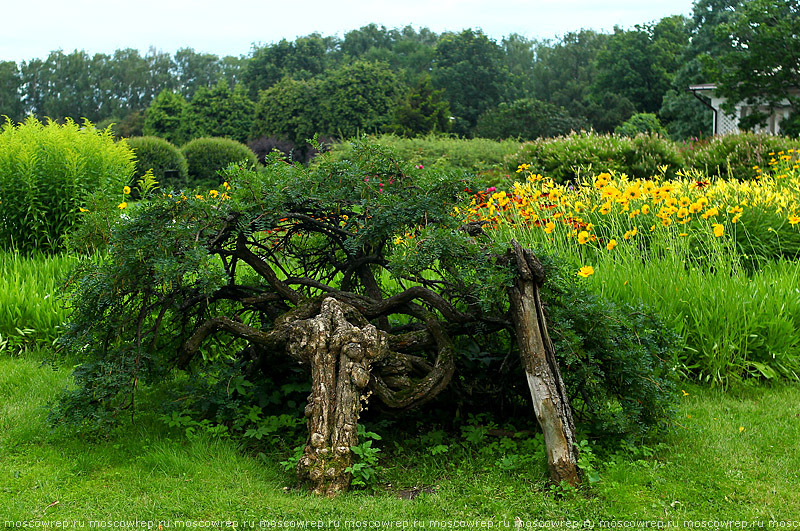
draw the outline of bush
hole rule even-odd
[[[641,133],[650,134],[657,134],[663,136],[667,136],[666,131],[656,115],[651,113],[637,113],[632,116],[626,121],[615,128],[615,134],[622,136],[634,137]]]
[[[690,144],[685,153],[688,165],[704,172],[708,175],[743,180],[754,178],[758,174],[754,167],[767,168],[772,154],[782,150],[796,149],[800,148],[800,140],[763,134],[743,133],[717,136]]]
[[[434,167],[461,172],[477,173],[481,180],[493,184],[504,175],[504,162],[508,156],[518,151],[521,144],[515,140],[498,141],[487,139],[461,139],[433,134],[415,138],[405,138],[388,134],[373,139],[376,144],[390,148],[401,158],[428,167]],[[336,158],[343,159],[351,155],[352,147],[351,143],[340,143],[332,145],[332,151]]]
[[[188,176],[188,168],[186,159],[179,149],[166,140],[153,136],[127,138],[128,144],[136,156],[136,168],[135,175],[137,179],[144,175],[147,170],[151,169],[154,177],[159,183],[162,189],[167,190],[172,188],[179,189],[187,186]]]
[[[181,150],[186,159],[188,165],[189,183],[191,187],[206,186],[214,187],[221,183],[218,172],[231,164],[244,162],[249,166],[255,166],[257,162],[256,154],[245,145],[237,141],[225,138],[198,138],[184,145]]]
[[[666,177],[673,178],[678,170],[685,166],[685,160],[677,146],[669,140],[657,135],[641,135],[631,138],[583,132],[550,139],[539,139],[523,144],[518,152],[506,158],[508,171],[515,171],[520,164],[530,164],[530,171],[550,177],[559,182],[573,181],[581,174],[594,172],[613,171],[637,178],[648,178],[661,173],[660,167],[666,166]]]
[[[97,130],[89,121],[80,126],[68,118],[62,126],[52,121],[45,124],[30,116],[24,123],[17,124],[7,121],[0,131],[0,247],[18,249],[26,254],[38,250],[50,253],[64,249],[64,237],[80,219],[80,209],[90,204],[119,203],[123,187],[131,182],[134,172],[133,153],[125,143],[115,143],[110,130]]]

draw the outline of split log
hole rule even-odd
[[[525,371],[535,413],[544,434],[551,480],[557,484],[565,481],[574,487],[581,482],[577,465],[578,455],[574,423],[564,383],[559,370],[553,345],[548,334],[546,320],[539,291],[544,281],[544,270],[538,259],[528,250],[521,247],[518,242],[512,240],[512,247],[509,251],[510,258],[516,263],[517,273],[513,287],[510,292],[510,308],[523,367]]]

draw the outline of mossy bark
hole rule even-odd
[[[334,496],[348,489],[352,476],[345,470],[353,464],[351,447],[357,445],[357,424],[362,406],[369,396],[366,390],[370,380],[370,364],[388,354],[386,335],[368,322],[350,306],[331,297],[324,300],[318,316],[293,323],[288,346],[290,354],[309,363],[312,371],[312,388],[305,411],[309,436],[296,470],[301,480],[310,480],[312,493],[320,495]]]

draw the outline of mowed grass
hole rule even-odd
[[[557,496],[548,488],[543,465],[507,473],[480,452],[464,448],[433,456],[418,444],[398,445],[384,441],[382,484],[376,493],[352,492],[334,500],[314,498],[293,487],[293,477],[278,464],[282,456],[275,454],[260,457],[233,442],[199,438],[190,441],[158,422],[147,403],[134,422],[121,418],[121,427],[103,438],[88,441],[46,424],[47,406],[69,382],[70,368],[43,363],[48,351],[31,351],[20,357],[0,356],[0,515],[3,520],[117,520],[135,518],[147,520],[401,520],[411,521],[485,519],[499,520],[576,519],[790,519],[800,513],[800,386],[746,387],[723,392],[698,386],[687,386],[678,411],[679,426],[660,443],[631,447],[597,445],[601,480],[590,488]],[[398,491],[423,486],[433,488],[411,500],[399,499]]]

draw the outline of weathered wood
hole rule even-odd
[[[303,455],[298,464],[297,471],[300,477],[311,481],[313,494],[333,496],[348,489],[351,478],[346,470],[353,462],[351,447],[357,445],[357,422],[362,408],[361,403],[367,399],[365,391],[370,379],[370,364],[388,354],[386,335],[371,324],[361,321],[361,328],[349,322],[346,316],[356,312],[331,296],[323,300],[319,315],[293,323],[291,337],[287,345],[290,354],[309,363],[312,373],[312,389],[305,412],[309,434]]]
[[[511,312],[523,367],[525,371],[536,417],[543,431],[547,450],[548,464],[552,481],[559,483],[565,481],[574,486],[580,483],[580,476],[577,464],[578,456],[574,423],[564,383],[556,361],[554,348],[547,331],[546,319],[540,298],[539,289],[544,280],[544,270],[537,258],[528,250],[521,247],[516,241],[512,241],[512,247],[509,251],[510,258],[516,262],[517,272],[514,285],[510,292]]]

